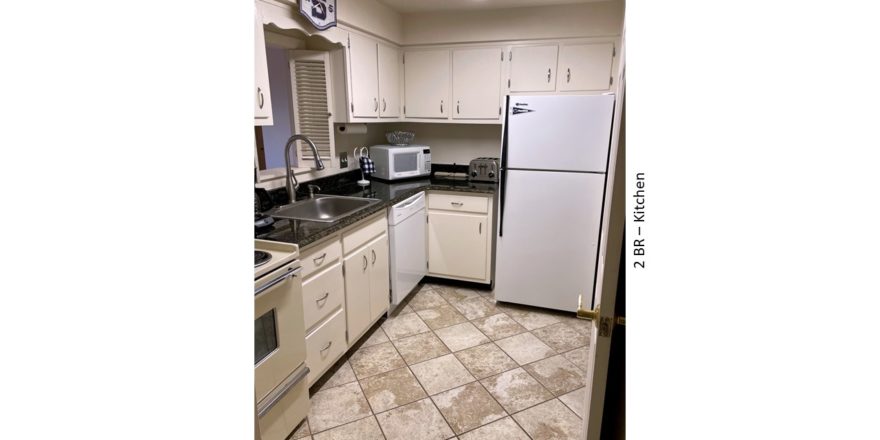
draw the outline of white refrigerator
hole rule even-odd
[[[496,233],[495,295],[497,300],[572,312],[577,311],[579,295],[583,295],[585,306],[590,307],[594,290],[606,172],[607,168],[615,95],[583,96],[509,96],[502,150],[502,171],[499,183],[499,212]]]

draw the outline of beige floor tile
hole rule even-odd
[[[556,396],[562,395],[581,387],[585,386],[585,373],[561,355],[557,355],[524,366],[523,368]]]
[[[352,368],[358,379],[361,379],[402,367],[406,365],[390,341],[389,342],[368,347],[362,347],[353,353],[349,359]]]
[[[432,396],[433,401],[453,430],[457,434],[479,427],[506,416],[507,414],[504,410],[484,388],[477,381],[469,384]]]
[[[455,355],[459,360],[468,370],[473,375],[478,379],[482,379],[511,369],[517,368],[519,365],[508,356],[498,347],[492,343],[485,344],[463,350],[455,353]]]
[[[566,317],[562,320],[567,323],[575,330],[589,338],[591,330],[592,323],[590,320],[580,319],[576,317]]]
[[[430,331],[427,325],[421,320],[417,314],[412,313],[403,314],[387,319],[382,323],[381,327],[390,340],[395,340],[425,332]]]
[[[457,359],[454,355],[450,354],[410,366],[411,369],[425,390],[430,396],[474,381],[475,379]]]
[[[577,331],[565,322],[560,322],[534,330],[533,329],[532,333],[552,348],[558,352],[562,352],[574,349],[581,346],[586,346],[588,343],[588,337]]]
[[[393,341],[393,343],[408,365],[414,364],[450,353],[449,349],[443,343],[433,332],[428,332]]]
[[[432,290],[426,289],[413,294],[407,305],[415,311],[440,307],[448,304],[440,295]]]
[[[455,352],[486,343],[491,341],[472,324],[468,322],[463,323],[435,330],[435,333],[449,349]]]
[[[584,416],[584,408],[586,393],[586,387],[583,387],[559,397],[559,399],[575,413],[578,417],[583,418]]]
[[[500,313],[480,319],[474,320],[473,323],[478,329],[492,340],[498,340],[528,331],[505,313]]]
[[[416,313],[427,325],[430,329],[434,330],[446,327],[467,321],[465,317],[458,312],[455,308],[447,304],[447,305],[431,309],[417,311]]]
[[[316,433],[366,417],[371,414],[368,403],[362,392],[359,384],[355,382],[315,393],[310,399],[311,408],[308,416],[309,424],[312,433]]]
[[[337,366],[335,370],[331,370],[324,374],[322,378],[328,378],[319,386],[318,391],[342,385],[356,381],[357,379],[348,361],[345,361]]]
[[[443,440],[455,436],[452,431],[430,399],[426,398],[422,400],[378,414],[377,419],[385,435],[388,440]]]
[[[512,314],[511,317],[528,330],[533,330],[557,323],[561,321],[561,317],[557,314],[549,312],[534,310],[530,310],[523,313]]]
[[[291,440],[296,440],[308,437],[311,435],[307,417],[300,424],[294,431],[291,436]]]
[[[370,416],[354,422],[331,429],[315,435],[313,440],[383,440],[385,439],[374,416]]]
[[[513,417],[526,432],[534,439],[551,440],[576,440],[581,438],[582,432],[582,420],[557,399],[554,399],[513,415]]]
[[[552,394],[548,391],[536,380],[520,367],[480,381],[490,393],[510,414],[553,398]]]
[[[476,290],[445,286],[440,288],[434,288],[444,299],[451,303],[469,299],[482,297]]]
[[[545,344],[532,334],[527,332],[496,341],[494,342],[521,366],[556,354],[554,350]]]
[[[452,305],[456,309],[469,320],[473,320],[485,317],[499,312],[492,303],[480,297],[471,298],[461,301],[453,302]]]
[[[581,347],[562,354],[577,367],[583,371],[587,370],[589,351],[589,347]]]
[[[364,393],[374,413],[378,413],[419,400],[427,396],[415,377],[409,369],[404,367],[367,378],[360,382]]]
[[[459,436],[459,440],[531,440],[529,436],[519,427],[513,419],[509,417],[504,418],[466,433]]]
[[[365,339],[361,347],[366,347],[383,343],[390,341],[387,336],[384,332],[381,327],[377,327],[369,337]]]

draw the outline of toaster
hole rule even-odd
[[[471,181],[497,182],[499,173],[499,158],[483,157],[470,160],[468,175]]]

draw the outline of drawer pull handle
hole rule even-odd
[[[320,303],[322,301],[326,301],[329,296],[329,292],[330,291],[326,292],[325,293],[321,298],[317,299],[316,298],[316,303]]]
[[[481,234],[481,230],[482,224],[480,221],[479,226],[478,232],[480,236]]]
[[[569,67],[567,70],[567,77],[566,82],[569,83],[571,78],[571,74],[570,69]]]
[[[315,265],[319,265],[323,264],[324,261],[327,254],[326,253],[326,252],[319,257],[312,258]]]
[[[548,68],[547,77],[547,81],[549,84],[551,77],[551,70],[552,69]]]
[[[371,264],[374,265],[376,261],[376,254],[375,250],[371,250],[372,256],[372,260]]]
[[[333,341],[330,341],[319,351],[323,352],[327,351],[331,346]]]
[[[366,255],[363,255],[363,266],[362,270],[364,271],[367,269],[368,265],[368,260]]]
[[[452,202],[450,203],[454,206],[463,206],[463,202]]]

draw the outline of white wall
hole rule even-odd
[[[470,160],[479,157],[499,157],[501,142],[501,124],[442,124],[420,123],[395,123],[393,124],[373,124],[377,126],[385,126],[387,131],[398,130],[411,131],[415,133],[414,144],[421,144],[430,146],[432,150],[432,162],[443,164],[468,164]]]
[[[439,12],[408,14],[403,15],[403,44],[410,45],[511,40],[551,38],[565,38],[611,36],[621,35],[624,11],[624,1],[608,1],[546,7],[537,7],[459,12]]]

